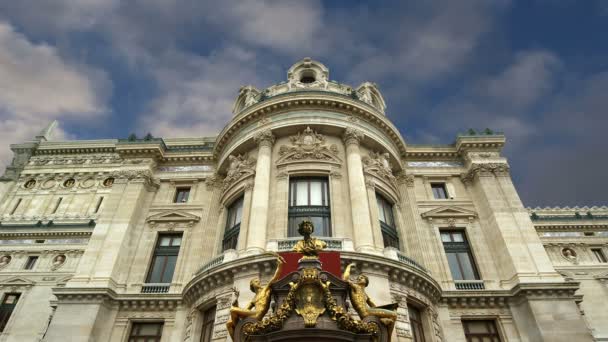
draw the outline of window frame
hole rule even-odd
[[[139,338],[144,338],[146,341],[150,341],[151,338],[155,338],[155,341],[161,342],[164,329],[164,321],[132,321],[130,325],[129,333],[127,339],[128,342],[135,341]],[[135,328],[139,326],[147,325],[151,325],[153,324],[158,325],[160,329],[157,329],[157,335],[134,335]]]
[[[37,255],[31,255],[27,257],[27,258],[23,268],[25,270],[33,270],[36,266],[38,262],[39,258],[39,256]]]
[[[450,195],[447,189],[447,183],[444,181],[431,181],[430,184],[431,191],[434,200],[445,200],[450,199]],[[442,189],[444,197],[437,197],[437,194],[435,190],[436,187],[440,187]]]
[[[145,280],[145,284],[171,284],[175,275],[176,266],[179,258],[179,254],[183,240],[183,232],[173,232],[169,233],[165,232],[161,232],[157,234],[157,238],[149,265],[149,268]],[[156,272],[155,271],[156,262],[158,257],[164,257],[164,261],[162,263],[160,275],[160,281],[156,282],[151,279]],[[169,282],[161,282],[166,275],[169,257],[175,256],[175,261]],[[167,246],[162,246],[161,244],[166,237],[170,238],[170,244]],[[174,245],[173,243],[178,236],[180,240],[179,246]]]
[[[192,190],[192,186],[176,186],[173,198],[173,203],[178,204],[184,203],[188,203],[189,201]],[[183,191],[188,191],[186,192],[185,201],[183,198],[180,202],[178,199],[180,198],[180,193]]]
[[[499,327],[498,319],[494,318],[461,318],[461,322],[465,336],[466,342],[471,342],[473,338],[478,338],[474,341],[478,341],[480,337],[481,338],[496,338],[500,342],[504,341],[501,331]],[[491,333],[470,333],[467,324],[465,324],[469,322],[484,322],[487,324],[491,323],[495,333],[489,332]],[[495,340],[491,341],[494,342]]]
[[[376,191],[376,201],[378,209],[378,215],[384,247],[392,247],[400,250],[400,241],[395,218],[394,209],[394,204],[390,201],[383,195]],[[391,224],[381,219],[381,216],[387,217],[387,213],[390,218]]]
[[[470,243],[465,229],[451,228],[446,229],[440,229],[439,232],[440,239],[445,254],[452,279],[456,282],[458,281],[477,280],[482,280],[481,274],[478,267],[476,260],[472,251],[472,247]],[[466,253],[468,257],[473,275],[473,279],[467,279],[465,276],[465,271],[459,256],[462,253]],[[458,268],[462,279],[457,279],[450,264],[450,258],[448,254],[455,254]],[[463,241],[454,241],[454,234],[460,234]],[[450,234],[450,241],[443,241],[443,234]]]
[[[22,293],[16,292],[8,292],[3,294],[2,300],[0,303],[0,334],[4,332],[9,322],[12,317],[15,310],[21,299]],[[11,304],[5,303],[8,297],[9,296],[16,296],[15,302]],[[6,310],[6,306],[10,306],[10,310]],[[7,314],[4,312],[9,311]]]
[[[407,307],[408,315],[410,323],[412,339],[412,342],[424,342],[426,341],[424,325],[424,314],[423,309],[416,305],[412,305],[412,304],[408,302]],[[411,311],[416,311],[419,316],[417,320],[412,318]],[[416,339],[417,334],[413,331],[417,329],[420,333],[420,340]],[[416,322],[419,324],[413,324],[412,322]],[[415,325],[418,327],[414,328]]]
[[[332,228],[330,181],[328,176],[295,176],[289,178],[288,205],[288,222],[287,233],[288,237],[296,237],[300,235],[297,232],[297,222],[302,218],[312,218],[310,217],[320,218],[324,223],[324,227],[319,227],[315,226],[315,236],[326,237],[331,237],[333,233]],[[311,184],[315,181],[321,181],[321,205],[311,205]],[[307,182],[307,205],[297,205],[297,199],[298,194],[296,184],[300,182]],[[294,205],[294,200],[296,204]]]
[[[222,240],[222,252],[231,249],[236,249],[238,245],[238,238],[240,234],[240,228],[242,221],[243,217],[244,203],[244,194],[242,194],[231,202],[226,208],[226,221],[224,227],[224,234]],[[240,203],[240,220],[236,222],[238,215],[238,207],[234,207]],[[232,215],[234,215],[234,220],[231,220]],[[230,225],[230,221],[233,221],[232,225]]]
[[[591,252],[592,252],[596,259],[595,261],[601,263],[608,263],[608,259],[602,248],[591,248]]]
[[[215,323],[215,317],[217,312],[217,308],[215,305],[208,308],[202,313],[202,317],[201,336],[200,342],[211,342],[213,339],[213,335]],[[210,331],[206,330],[210,327]]]

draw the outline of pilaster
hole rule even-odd
[[[406,251],[407,255],[426,267],[432,264],[424,251],[429,251],[430,246],[427,245],[428,239],[423,238],[428,235],[426,230],[422,224],[416,200],[414,187],[415,183],[413,175],[408,175],[404,172],[397,175],[397,179],[398,187],[401,198],[402,204],[398,210],[399,214],[398,216],[402,223],[399,225],[400,231],[400,237],[405,239],[404,243],[406,247]]]

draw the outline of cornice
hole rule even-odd
[[[57,302],[61,304],[68,303],[105,303],[111,305],[115,305],[122,309],[129,310],[138,310],[157,311],[174,310],[182,305],[181,295],[177,294],[156,294],[152,295],[146,294],[118,294],[110,288],[93,288],[57,287],[53,289],[53,293],[57,298]]]
[[[230,123],[226,126],[218,136],[214,149],[213,155],[217,158],[221,155],[231,138],[247,123],[269,117],[276,114],[288,111],[298,111],[306,109],[322,109],[345,114],[355,116],[373,124],[387,135],[395,146],[397,146],[400,153],[404,156],[406,149],[406,145],[399,132],[395,126],[382,114],[368,105],[362,102],[340,94],[310,91],[303,92],[293,92],[277,95],[269,99],[252,106],[246,109],[234,117]]]
[[[479,151],[479,150],[500,152],[500,151],[504,146],[506,139],[504,135],[500,134],[493,135],[486,135],[464,136],[458,136],[455,145],[456,150],[461,154],[472,150]]]

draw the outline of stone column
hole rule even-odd
[[[270,177],[272,153],[272,149],[275,139],[270,130],[264,130],[254,136],[254,140],[258,145],[258,153],[256,167],[256,172],[252,197],[251,214],[250,218],[247,242],[247,253],[251,253],[255,254],[264,251],[266,243],[268,219],[269,198],[270,184]]]
[[[363,137],[363,133],[358,130],[351,128],[347,128],[343,136],[343,139],[346,146],[347,164],[352,216],[355,247],[357,251],[364,252],[375,252],[374,245],[367,194],[359,145],[360,141]]]

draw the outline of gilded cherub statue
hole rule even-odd
[[[303,240],[299,240],[294,247],[293,251],[303,254],[305,258],[317,258],[319,252],[323,250],[326,246],[325,242],[319,239],[312,237],[311,236],[314,231],[314,227],[311,221],[305,220],[299,224],[298,229],[298,233],[303,236]]]
[[[239,319],[243,319],[248,317],[252,317],[259,321],[261,321],[268,311],[270,306],[272,292],[271,285],[278,281],[285,261],[283,257],[274,252],[267,252],[277,257],[277,267],[273,276],[267,285],[262,286],[259,278],[255,278],[250,281],[250,290],[255,293],[255,296],[245,308],[240,308],[238,302],[239,292],[235,289],[232,290],[235,292],[236,298],[230,310],[230,317],[226,325],[228,331],[233,340],[234,338],[234,330]]]
[[[397,316],[396,312],[379,307],[369,298],[365,291],[365,287],[369,286],[369,278],[361,273],[354,282],[350,280],[351,269],[354,264],[349,264],[346,268],[343,275],[343,280],[349,284],[349,296],[353,307],[362,320],[363,319],[368,316],[375,316],[381,319],[382,322],[387,326],[389,335],[390,336],[394,327]],[[387,305],[386,307],[391,307],[391,305]]]

